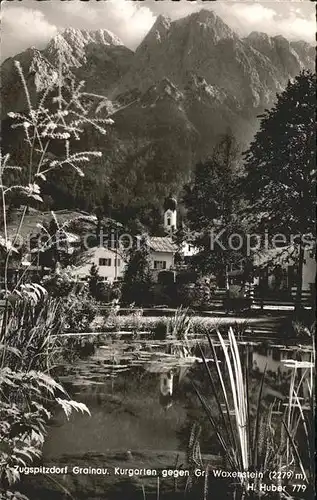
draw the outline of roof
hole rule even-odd
[[[118,257],[120,257],[119,252],[116,252],[115,249],[109,248],[106,246],[99,245],[97,246],[91,247],[86,250],[83,253],[82,251],[82,255],[89,255],[93,256],[97,254],[100,254],[101,258],[103,253],[104,254],[118,255]]]
[[[20,238],[26,238],[32,235],[37,235],[41,230],[38,224],[43,225],[48,224],[53,218],[52,212],[43,212],[30,208],[27,214],[25,215],[22,226],[20,230]],[[84,212],[65,210],[56,210],[54,213],[58,221],[58,223],[66,229],[71,222],[82,219],[86,219],[92,222],[97,218]],[[8,224],[8,232],[9,238],[13,238],[18,228],[22,212],[22,209],[18,209],[11,215],[11,219]]]
[[[170,196],[166,198],[164,202],[164,209],[166,210],[170,210],[175,211],[177,207],[177,200],[171,196]]]
[[[254,262],[256,265],[273,264],[271,265],[282,264],[287,263],[292,264],[292,260],[298,256],[298,249],[296,245],[286,245],[282,247],[271,248],[260,250],[254,254]]]
[[[59,237],[60,235],[60,241],[63,241],[68,243],[69,244],[73,243],[77,243],[81,241],[80,237],[77,235],[73,233],[65,231],[61,231]]]
[[[125,262],[125,256],[118,252],[109,248],[102,246],[96,246],[88,249],[83,252],[78,256],[76,265],[74,266],[76,269],[84,265],[91,264],[95,258],[116,258],[121,259]]]
[[[170,237],[155,237],[150,236],[147,240],[147,243],[151,250],[158,252],[161,252],[176,253],[177,249],[177,247]]]

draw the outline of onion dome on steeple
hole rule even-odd
[[[164,205],[164,209],[165,211],[170,210],[175,211],[177,207],[177,200],[170,194],[166,199],[165,197]]]

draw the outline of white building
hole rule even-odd
[[[254,255],[254,263],[256,267],[262,268],[263,272],[261,277],[255,279],[255,284],[263,283],[266,287],[271,288],[280,287],[288,290],[297,285],[298,250],[298,248],[293,245],[285,247],[272,249]],[[302,274],[302,290],[309,290],[315,282],[316,270],[316,262],[313,250],[305,249],[304,254],[304,258]]]
[[[112,283],[123,278],[126,265],[126,259],[122,252],[116,253],[114,250],[104,247],[97,246],[88,250],[82,255],[80,264],[73,269],[73,275],[81,280],[85,279],[89,277],[92,265],[97,265],[99,277],[104,281]],[[170,237],[149,237],[146,242],[149,248],[150,262],[150,268],[157,273],[164,270],[171,270],[174,266],[174,258],[177,248]]]
[[[166,271],[175,270],[175,255],[179,249],[172,239],[172,234],[176,231],[177,223],[177,203],[174,198],[168,197],[164,203],[164,226],[169,235],[161,237],[157,236],[147,236],[146,241],[149,251],[150,268],[153,272],[154,279],[158,279],[158,274],[162,271]],[[113,250],[102,247],[95,247],[85,252],[82,259],[83,263],[74,269],[74,275],[83,280],[89,276],[92,265],[98,266],[99,276],[110,283],[123,278],[126,264],[126,258],[124,261],[124,250],[118,256]],[[184,242],[181,251],[185,257],[189,258],[199,251],[191,244]],[[141,242],[141,235],[135,239]]]
[[[182,243],[181,250],[181,251],[185,259],[188,258],[190,258],[198,254],[199,250],[192,242],[185,241]]]
[[[176,199],[171,197],[166,198],[164,204],[164,229],[170,234],[176,231],[177,227],[177,203]]]
[[[110,249],[103,247],[94,247],[85,252],[82,257],[82,263],[73,270],[73,275],[79,279],[85,279],[89,276],[92,265],[97,265],[99,277],[104,281],[112,283],[123,278],[126,263],[123,259],[121,255]]]
[[[147,240],[147,245],[149,246],[150,254],[151,269],[156,271],[169,270],[174,268],[174,258],[177,251],[177,245],[173,242],[171,237],[149,237]]]

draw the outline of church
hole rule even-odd
[[[165,199],[164,205],[163,223],[166,236],[148,236],[146,241],[149,249],[150,265],[153,272],[153,280],[157,281],[160,272],[174,270],[175,264],[175,255],[178,249],[173,239],[173,235],[177,229],[177,202],[175,198],[169,197]],[[92,264],[97,266],[99,275],[102,280],[111,283],[118,281],[122,281],[127,261],[127,256],[121,251],[116,252],[112,249],[98,245],[86,251],[82,258],[83,263],[74,269],[73,273],[78,279],[85,280],[89,275]]]

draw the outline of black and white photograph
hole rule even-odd
[[[5,0],[1,1],[0,78],[0,500],[313,500],[315,496],[315,412],[316,139],[315,4],[308,0],[242,1],[210,0]]]

